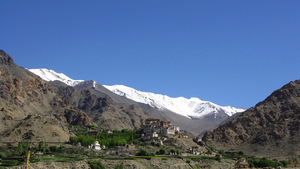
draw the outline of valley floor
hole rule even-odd
[[[187,158],[182,159],[178,158],[158,159],[160,158],[142,159],[136,159],[132,160],[124,159],[120,158],[120,159],[109,160],[105,159],[95,159],[92,161],[100,161],[105,167],[109,169],[114,168],[122,163],[125,169],[194,169],[201,168],[220,169],[233,168],[234,162],[233,160],[222,160],[220,162],[213,160],[194,161],[194,160]],[[90,167],[87,160],[80,161],[60,162],[42,162],[34,163],[30,164],[30,169],[45,169],[54,168],[59,169],[57,168],[72,169],[89,169]],[[25,165],[21,166],[9,167],[11,169],[25,169]]]

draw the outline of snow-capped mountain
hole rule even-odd
[[[148,92],[144,92],[136,90],[132,88],[122,85],[115,85],[111,86],[103,85],[104,87],[118,95],[123,96],[134,101],[150,105],[151,106],[160,110],[169,110],[173,112],[189,118],[199,118],[203,117],[207,115],[214,115],[216,116],[221,113],[231,116],[237,113],[245,111],[244,109],[240,109],[229,106],[220,106],[211,102],[207,101],[203,101],[198,98],[192,98],[188,99],[183,97],[172,98],[166,95],[156,94]],[[80,83],[84,82],[84,80],[74,80],[70,78],[62,73],[56,73],[55,71],[46,69],[27,69],[35,74],[39,76],[46,81],[53,81],[58,80],[70,86],[74,86]],[[96,83],[94,80],[94,85]]]
[[[139,91],[129,87],[121,85],[116,85],[110,86],[104,85],[104,87],[117,94],[133,100],[137,102],[148,104],[153,107],[157,108],[160,110],[168,109],[178,114],[191,118],[200,118],[206,115],[214,114],[215,115],[222,112],[230,116],[231,116],[237,113],[245,111],[244,109],[239,109],[229,106],[223,107],[208,101],[203,101],[198,98],[193,97],[189,99],[182,97],[172,98],[168,96],[164,95],[151,93],[149,92],[145,92]]]
[[[70,78],[62,73],[56,73],[55,71],[46,69],[28,69],[28,70],[37,75],[41,77],[43,80],[48,81],[53,81],[57,80],[62,82],[70,86],[74,86],[82,82],[84,82],[84,80],[74,80]]]

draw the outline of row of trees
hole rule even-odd
[[[140,156],[150,156],[155,154],[149,154],[147,149],[142,149],[135,155]],[[167,154],[167,152],[164,148],[160,148],[162,149],[158,149],[160,150],[155,153],[158,155],[163,155]],[[176,149],[171,149],[170,152],[176,154],[174,153],[179,154],[180,154],[180,150]]]
[[[98,144],[104,145],[109,147],[113,147],[127,144],[128,143],[132,143],[136,144],[140,142],[138,140],[140,136],[140,135],[137,131],[125,129],[124,129],[120,131],[114,129],[113,133],[101,132],[94,136],[89,136],[81,135],[73,137],[70,137],[69,141],[73,144],[76,144],[80,142],[82,146],[87,146],[93,143],[97,140],[100,143]]]

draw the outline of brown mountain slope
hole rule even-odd
[[[164,110],[162,111],[152,107],[150,105],[142,103],[136,102],[125,97],[121,96],[118,95],[112,92],[101,85],[97,83],[96,82],[94,87],[94,81],[87,81],[80,83],[74,87],[80,90],[88,90],[100,97],[108,97],[112,99],[115,103],[128,105],[130,107],[139,107],[143,109],[144,111],[148,112],[154,117],[163,120],[167,121],[171,121],[174,125],[180,126],[180,130],[185,130],[192,133],[193,135],[197,135],[202,132],[206,130],[208,130],[217,125],[225,119],[223,118],[227,118],[228,116],[224,117],[221,113],[216,119],[214,115],[199,119],[190,119],[186,117],[173,112],[169,110]]]
[[[141,122],[147,118],[154,118],[151,114],[145,111],[141,108],[135,105],[127,106],[129,105],[115,103],[111,98],[104,94],[100,97],[90,91],[93,89],[87,90],[79,90],[73,87],[65,85],[61,82],[55,81],[49,83],[55,92],[64,97],[70,102],[77,107],[82,110],[95,120],[96,123],[100,126],[111,129],[122,129],[126,128],[131,129],[136,128],[134,127],[140,128]]]
[[[71,104],[65,99],[55,93],[48,84],[47,84],[39,77],[30,72],[25,69],[18,66],[13,62],[13,59],[2,50],[0,50],[0,135],[1,141],[6,141],[11,139],[9,134],[19,127],[21,122],[29,115],[54,116],[57,121],[56,123],[60,125],[60,121],[64,123],[83,125],[94,124],[93,120],[81,110]],[[24,136],[27,127],[35,126],[35,122],[39,127],[40,122],[36,119],[31,126],[23,126],[24,132],[21,129],[18,135],[22,136],[17,138],[23,139],[28,137]],[[65,131],[65,133],[61,134],[59,140],[66,140],[64,135],[68,135],[69,131]],[[32,130],[33,134],[36,135],[36,130]],[[45,129],[40,129],[44,132],[49,132]]]
[[[212,132],[208,132],[204,134],[203,139],[209,146],[213,145],[220,149],[238,151],[242,150],[249,155],[267,156],[273,158],[284,158],[295,155],[299,155],[300,151],[300,108],[300,80],[289,83],[273,93],[263,101],[257,104],[256,106],[249,109],[235,118],[217,128]]]

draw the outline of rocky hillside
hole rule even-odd
[[[243,150],[246,154],[251,155],[267,156],[274,158],[278,158],[286,156],[291,156],[300,154],[300,111],[300,80],[298,80],[284,85],[281,89],[277,90],[264,100],[233,119],[215,129],[213,132],[208,132],[204,134],[203,139],[209,146],[213,145],[220,149],[238,151]]]
[[[44,133],[50,132],[50,135],[52,131],[44,128],[39,131],[30,129],[36,125],[42,127],[43,125],[40,120],[32,120],[29,125],[22,126],[27,123],[29,115],[42,116],[52,116],[56,118],[44,118],[55,122],[54,126],[60,128],[61,130],[55,134],[55,130],[53,130],[54,135],[58,134],[57,140],[67,141],[65,137],[69,135],[69,131],[61,127],[61,123],[65,124],[71,124],[82,125],[95,124],[93,120],[85,113],[70,103],[64,98],[56,94],[48,84],[47,84],[39,77],[25,69],[18,66],[14,63],[12,58],[2,50],[0,50],[0,128],[0,135],[1,141],[11,141],[11,139],[18,141],[25,139],[30,139],[32,134],[34,136],[39,135],[39,132]],[[11,137],[16,130],[18,137]],[[27,132],[31,130],[31,134]],[[45,123],[48,123],[46,119]]]
[[[49,82],[55,92],[65,98],[71,103],[77,107],[82,110],[92,118],[93,118],[98,125],[105,128],[114,129],[119,129],[129,128],[127,129],[140,128],[141,122],[147,118],[153,118],[153,116],[138,106],[134,105],[129,106],[125,104],[118,104],[114,102],[111,98],[103,93],[103,95],[100,91],[94,91],[96,93],[98,92],[98,96],[92,92],[94,89],[84,90],[79,90],[73,87],[65,85],[64,83],[57,81]]]

